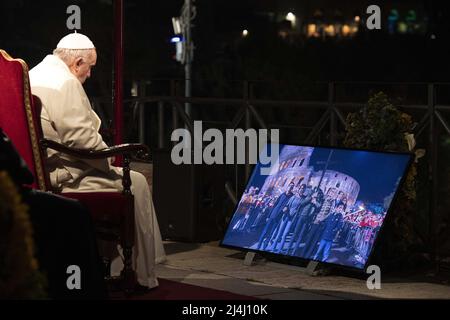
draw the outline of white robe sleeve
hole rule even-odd
[[[81,84],[77,79],[70,79],[64,83],[63,87],[56,92],[57,97],[51,102],[55,104],[51,109],[54,114],[50,115],[51,119],[60,138],[61,143],[69,147],[92,150],[100,150],[108,147],[104,141],[98,131],[98,125],[94,123],[95,119],[92,114],[92,108]],[[108,159],[88,160],[80,159],[93,167],[105,172],[109,172],[110,168]]]

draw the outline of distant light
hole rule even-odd
[[[389,15],[388,17],[388,21],[392,22],[396,22],[399,18],[399,14],[397,8],[396,10],[395,8],[391,10]]]
[[[436,39],[436,35],[434,34],[432,34],[431,37],[432,40],[435,40]]]
[[[404,22],[403,21],[398,23],[398,32],[403,34],[408,32],[408,25]]]
[[[287,38],[288,34],[287,32],[282,30],[283,31],[279,31],[279,33],[278,33],[280,37],[284,39]]]
[[[247,29],[244,29],[242,32],[242,36],[245,37],[247,37],[249,33]]]
[[[286,18],[285,19],[291,22],[291,25],[294,26],[296,25],[296,16],[291,12],[289,12],[286,16]]]
[[[359,206],[359,210],[364,210],[365,209],[364,206]]]
[[[359,16],[355,16],[354,20],[355,22],[359,22],[360,21],[360,17]]]
[[[173,29],[175,34],[181,34],[181,25],[180,18],[176,17],[173,17],[172,20]]]
[[[179,36],[175,36],[171,38],[170,42],[173,43],[177,43],[182,41],[182,38]]]
[[[308,37],[312,37],[317,36],[316,31],[317,33],[317,28],[316,24],[308,24],[307,29],[307,33]]]
[[[138,86],[136,81],[133,81],[131,91],[131,96],[133,97],[137,97],[138,95]]]
[[[417,18],[417,14],[416,14],[415,10],[409,10],[406,17],[406,21],[409,22],[415,22]]]
[[[349,26],[347,25],[343,25],[342,30],[342,32],[343,36],[347,36],[349,35],[351,31]]]
[[[324,28],[325,33],[329,36],[335,36],[335,29],[334,25],[329,25]]]

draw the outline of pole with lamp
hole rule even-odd
[[[114,120],[114,124],[115,128],[114,133],[114,144],[119,145],[123,143],[123,121],[124,117],[123,108],[123,66],[124,58],[123,35],[123,0],[115,0],[114,4],[115,18],[114,29],[115,47],[113,81],[114,81],[113,92]],[[114,164],[120,166],[123,160],[121,156],[117,156]]]
[[[196,15],[196,8],[193,4],[194,0],[185,0],[184,4],[182,8],[180,17],[172,18],[172,21],[175,35],[172,39],[172,42],[175,43],[177,49],[176,60],[183,64],[184,64],[185,78],[185,97],[190,98],[192,94],[192,65],[194,53],[194,44],[192,40],[192,21]],[[190,102],[185,102],[185,111],[188,116],[192,114]]]

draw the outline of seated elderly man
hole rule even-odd
[[[72,33],[61,39],[52,55],[46,56],[43,61],[30,71],[30,81],[32,93],[40,98],[42,102],[41,122],[45,137],[74,148],[100,150],[107,147],[98,131],[101,123],[99,118],[92,108],[82,85],[91,74],[91,69],[96,65],[97,55],[94,45],[88,37],[79,33]],[[142,174],[131,171],[132,189],[135,201],[136,240],[133,252],[133,264],[140,285],[150,288],[156,287],[158,283],[154,271],[154,267],[156,262],[164,259],[164,250],[149,188],[145,178]],[[108,160],[87,160],[75,159],[49,149],[47,163],[48,169],[52,186],[59,189],[63,192],[73,192],[122,190],[121,178],[122,170],[112,166]],[[111,266],[111,275],[119,275],[123,265],[118,254]]]

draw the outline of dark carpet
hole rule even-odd
[[[131,300],[258,300],[257,298],[249,296],[237,294],[225,291],[207,288],[175,281],[159,278],[159,287],[152,289],[147,289],[141,288],[136,290],[130,297],[126,297],[123,293],[117,291],[113,292],[110,292],[110,298],[114,300],[120,300],[124,299]]]

